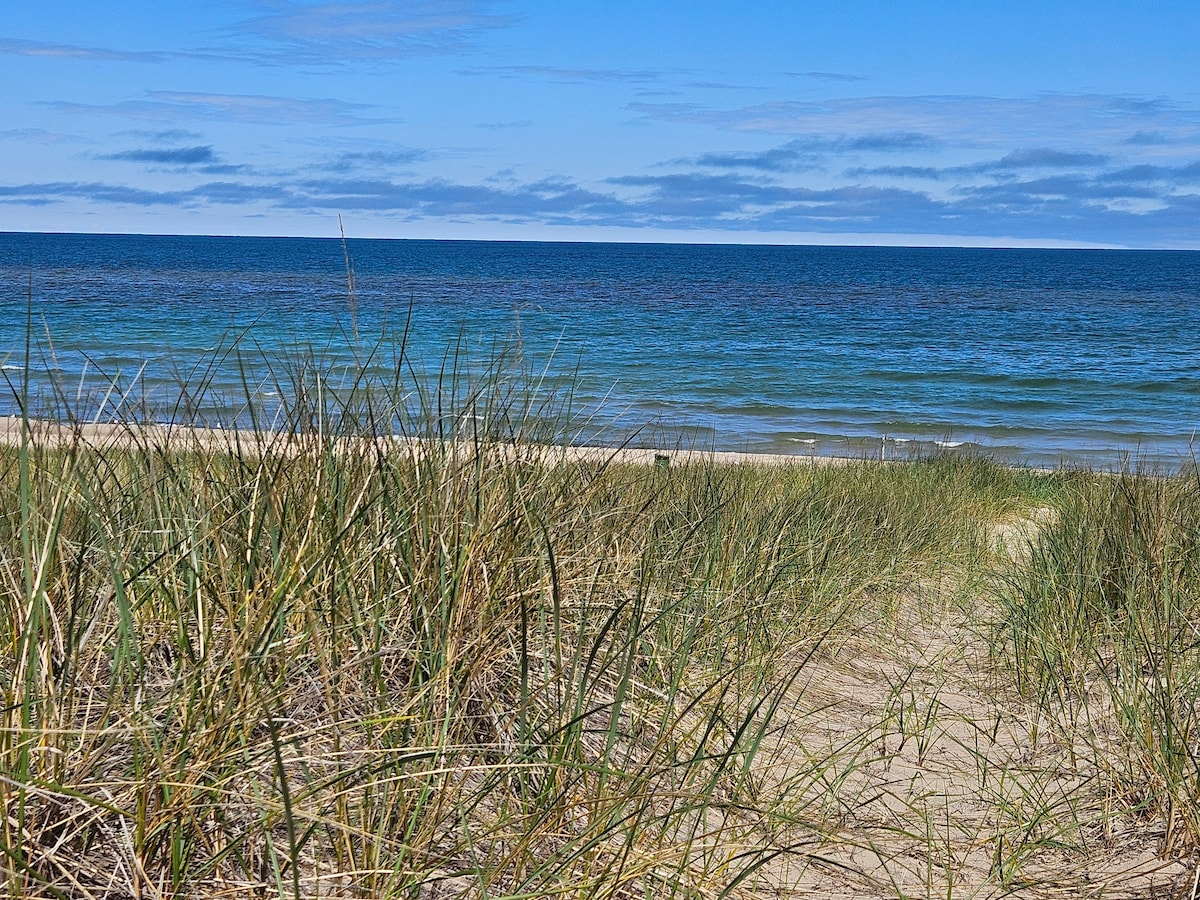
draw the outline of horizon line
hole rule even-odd
[[[831,234],[811,233],[788,235],[761,233],[736,240],[734,233],[707,234],[703,237],[673,233],[669,236],[645,237],[634,234],[582,237],[544,235],[521,237],[499,236],[445,236],[383,235],[375,234],[345,236],[346,241],[394,241],[456,243],[507,243],[688,246],[830,247],[852,249],[947,249],[1128,251],[1133,252],[1199,252],[1200,246],[1150,246],[1144,247],[1095,242],[1006,238],[972,238],[944,235]],[[175,231],[123,231],[13,230],[0,228],[0,235],[74,236],[83,237],[168,237],[327,240],[341,242],[340,234],[298,233],[294,234]]]

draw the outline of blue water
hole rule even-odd
[[[783,453],[895,455],[938,447],[959,452],[980,448],[1002,459],[1037,464],[1117,465],[1129,454],[1170,468],[1190,458],[1194,432],[1200,424],[1200,252],[775,247],[349,240],[356,279],[352,317],[341,242],[315,239],[0,234],[0,357],[12,386],[0,384],[0,412],[14,412],[26,369],[34,411],[90,416],[178,414],[180,385],[202,381],[209,387],[198,413],[211,422],[235,423],[249,396],[268,403],[296,386],[278,382],[279,361],[317,357],[323,366],[353,368],[355,349],[382,345],[373,372],[397,368],[400,336],[405,336],[403,371],[408,383],[442,370],[452,347],[460,369],[478,370],[507,347],[511,365],[545,375],[536,390],[571,392],[573,410],[591,419],[567,437]],[[33,349],[26,360],[27,321],[32,319]]]

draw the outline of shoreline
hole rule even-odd
[[[168,443],[210,451],[226,450],[250,454],[266,449],[275,452],[311,439],[313,435],[289,435],[284,432],[167,424],[105,423],[64,423],[49,419],[33,418],[28,421],[34,444],[53,449],[79,442],[93,449],[162,447]],[[545,462],[561,461],[655,466],[715,463],[724,465],[809,466],[841,466],[857,464],[892,464],[916,461],[927,457],[829,454],[811,452],[803,454],[620,446],[514,443],[494,439],[488,446],[518,449]],[[1153,463],[1139,468],[1133,455],[1122,465],[1098,465],[1084,461],[1065,459],[1056,464],[1044,465],[1010,460],[973,449],[962,458],[982,457],[1004,468],[1042,474],[1076,471],[1098,474],[1112,474],[1124,471],[1150,475],[1180,475],[1186,466],[1185,460],[1172,472],[1156,470]],[[338,443],[358,444],[387,443],[416,454],[428,438],[397,435],[337,437]],[[22,417],[0,415],[0,446],[19,446],[22,438]],[[458,441],[466,449],[470,449],[470,441]]]
[[[45,419],[29,419],[31,440],[38,446],[53,449],[80,443],[94,449],[149,447],[190,444],[198,449],[255,451],[265,447],[273,450],[294,443],[286,433],[183,425],[96,423],[66,423]],[[894,462],[903,460],[872,460],[865,457],[809,454],[778,454],[737,451],[598,446],[594,445],[517,445],[495,440],[493,446],[519,447],[528,451],[540,450],[548,460],[559,456],[571,462],[613,462],[646,466],[714,462],[730,465],[845,465],[860,462]],[[0,416],[0,446],[20,446],[24,421],[18,416]],[[397,435],[339,438],[339,442],[387,443],[415,450],[427,439]]]

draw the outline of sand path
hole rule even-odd
[[[765,791],[780,797],[784,813],[802,825],[772,838],[780,847],[803,843],[805,854],[785,854],[763,867],[759,888],[775,895],[841,898],[954,897],[1103,897],[1107,898],[1190,897],[1200,869],[1158,857],[1162,824],[1136,823],[1110,814],[1104,774],[1009,689],[1010,678],[997,669],[984,636],[968,626],[966,604],[973,604],[976,624],[983,594],[948,578],[909,586],[893,619],[870,625],[835,654],[810,661],[790,690],[792,700],[759,764]],[[997,523],[992,538],[998,564],[1017,556],[1053,513],[1041,508],[1024,519]]]

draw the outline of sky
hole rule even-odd
[[[1200,249],[1200,2],[1063,2],[726,0],[556,0],[46,0],[0,6],[0,231],[99,232],[327,236],[365,237],[1018,246],[1104,246]]]

